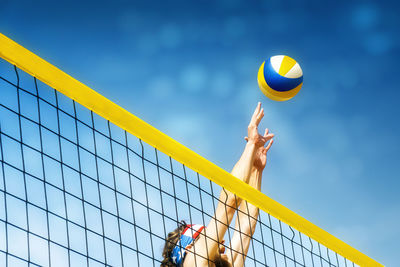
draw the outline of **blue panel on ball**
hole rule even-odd
[[[282,76],[275,71],[272,66],[270,59],[269,59],[265,61],[264,68],[264,75],[266,83],[274,90],[283,92],[292,90],[293,89],[303,82],[303,76],[302,76],[298,78],[287,78]]]

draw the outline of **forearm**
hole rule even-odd
[[[231,222],[235,212],[240,202],[240,199],[230,191],[222,189],[220,195],[215,215],[216,222],[215,223],[217,229],[221,229],[217,235],[223,237],[228,226]],[[240,158],[232,170],[231,174],[243,181],[248,183],[251,172],[256,148],[254,144],[248,141]]]
[[[233,266],[237,267],[244,266],[245,259],[248,252],[252,237],[254,233],[256,228],[259,211],[256,207],[246,201],[242,201],[238,215],[239,219],[237,222],[239,226],[240,230],[236,229],[233,237],[231,242],[233,251],[231,255],[233,256],[232,261],[230,261],[234,263]]]
[[[249,182],[250,175],[252,170],[252,166],[254,161],[254,157],[256,149],[256,145],[252,142],[247,142],[243,152],[240,158],[234,166],[231,172],[232,175],[247,183]],[[233,209],[233,213],[240,204],[240,199],[234,194],[227,190],[221,190],[220,199],[220,203],[229,203],[234,205],[227,205],[227,209]]]
[[[230,224],[237,209],[241,200],[234,194],[228,190],[222,189],[220,195],[219,200],[214,217],[210,222],[208,229],[211,233],[210,237],[211,236],[215,236],[217,240],[222,240],[228,227]],[[240,158],[232,170],[231,174],[236,177],[245,182],[248,183],[252,169],[256,147],[253,142],[247,142],[243,152]],[[215,246],[215,241],[208,240],[210,246]]]
[[[239,208],[238,213],[235,224],[235,232],[231,243],[233,251],[232,256],[232,262],[235,262],[235,266],[242,266],[249,247],[252,236],[253,235],[257,224],[257,220],[259,212],[259,209],[246,201],[242,201]],[[261,171],[255,168],[253,168],[250,175],[249,184],[250,185],[260,191],[261,186],[262,170]]]
[[[232,175],[238,178],[247,183],[248,183],[249,179],[252,169],[256,149],[256,145],[252,142],[247,142],[244,150],[240,158],[233,168],[231,172]]]
[[[255,230],[259,213],[259,209],[246,201],[242,201],[242,202],[239,209],[237,217],[237,226],[235,234],[240,233],[239,237],[241,242],[243,242],[246,240],[250,240]],[[245,250],[245,255],[247,252],[247,250]]]
[[[255,206],[251,204],[246,201],[243,201],[240,206],[240,210],[243,215],[247,215],[249,219],[250,224],[247,230],[249,230],[247,232],[250,236],[254,233],[254,229],[257,223],[258,213],[259,215],[259,209]],[[262,170],[257,169],[253,168],[251,172],[249,183],[249,185],[260,191],[261,190]],[[253,232],[253,233],[250,233],[250,229]],[[243,216],[241,217],[245,217],[247,216]]]
[[[237,223],[240,227],[241,232],[251,236],[254,228],[255,228],[257,221],[259,209],[250,203],[246,201],[242,201],[239,208],[237,219]],[[259,170],[253,167],[251,173],[249,181],[249,185],[253,187],[258,190],[262,189],[261,188],[262,170]]]

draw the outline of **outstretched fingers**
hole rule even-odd
[[[252,121],[256,118],[256,117],[259,112],[260,112],[261,106],[261,102],[258,102],[257,106],[252,116],[251,122]]]
[[[250,125],[254,125],[258,126],[258,125],[263,117],[264,115],[264,110],[265,109],[261,108],[261,102],[259,102],[254,112],[250,122]]]
[[[269,129],[267,128],[264,133],[263,137],[265,141],[266,142],[274,137],[274,134],[273,133],[269,133]]]
[[[269,130],[270,129],[266,128],[264,133],[264,137],[266,137],[268,135],[269,131]]]
[[[256,122],[255,122],[257,126],[258,126],[258,125],[263,117],[264,117],[264,110],[262,107],[259,113],[256,118]]]
[[[274,141],[274,139],[271,139],[267,146],[265,147],[264,152],[266,154],[268,152],[272,145]]]
[[[269,129],[267,127],[266,129],[263,136],[259,135],[259,136],[263,142],[264,144],[268,142],[270,140],[275,136],[273,133],[269,133]],[[246,136],[244,137],[245,141],[249,141],[249,137]]]

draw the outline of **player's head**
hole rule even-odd
[[[203,225],[198,225],[194,224],[190,225],[187,224],[183,221],[181,221],[180,226],[173,231],[169,233],[164,247],[163,254],[164,259],[163,260],[161,266],[182,266],[184,258],[187,252],[193,245],[198,238],[204,227]]]
[[[186,227],[186,223],[183,221],[181,221],[180,226],[171,232],[169,233],[164,246],[163,253],[162,252],[163,259],[161,265],[162,266],[168,267],[172,267],[177,266],[171,260],[171,256],[172,252],[178,241],[179,240],[182,233]]]
[[[205,226],[199,225],[188,225],[183,221],[181,221],[180,226],[173,231],[169,233],[165,243],[162,255],[163,259],[161,266],[164,267],[182,266],[183,261],[188,249],[190,250],[199,237],[201,233]],[[219,250],[219,253],[214,260],[215,266],[218,267],[232,267],[226,255],[224,254],[225,248],[222,243]]]

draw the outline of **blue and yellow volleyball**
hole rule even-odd
[[[300,90],[302,86],[303,82],[303,73],[301,68],[299,64],[292,58],[288,56],[284,55],[271,56],[268,60],[263,62],[259,69],[258,74],[258,83],[261,90],[267,97],[273,100],[278,101],[285,101],[290,99],[294,97]]]

